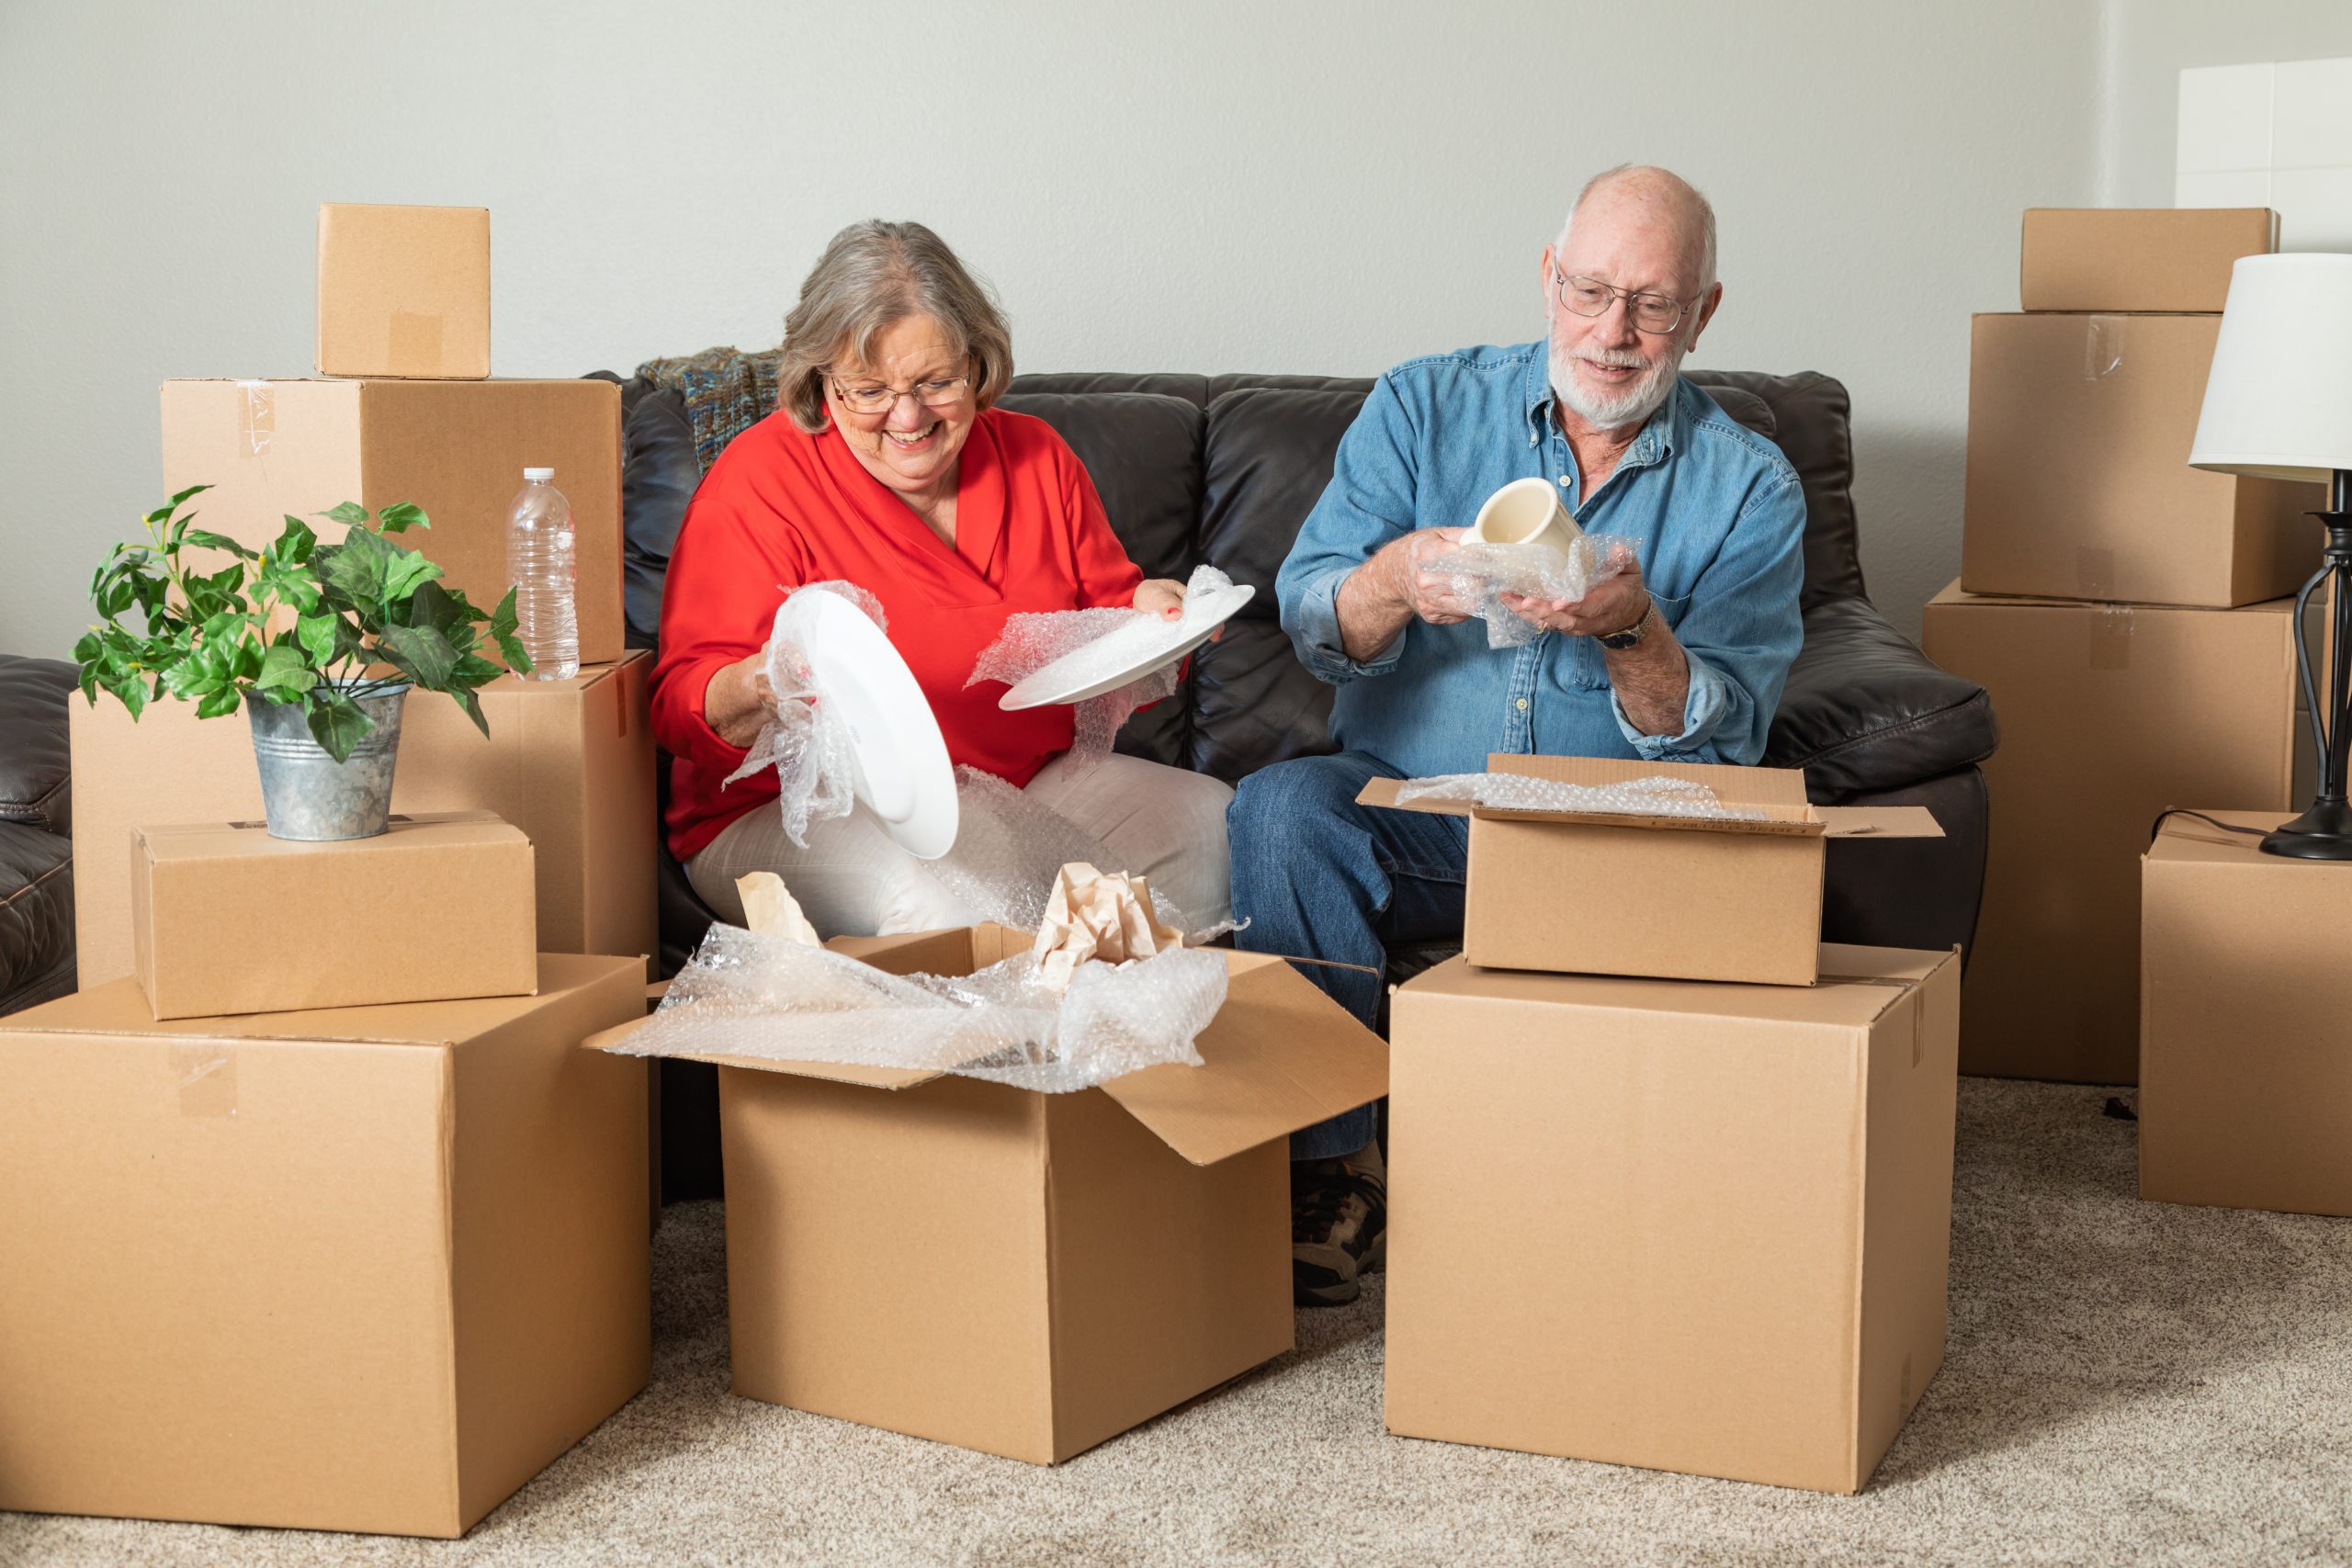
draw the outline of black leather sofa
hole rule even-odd
[[[1272,582],[1297,529],[1329,478],[1337,444],[1373,384],[1367,379],[1254,375],[1049,374],[1017,377],[1002,402],[1052,423],[1087,465],[1128,553],[1149,576],[1182,578],[1205,561],[1261,592],[1222,640],[1200,650],[1178,695],[1136,717],[1120,738],[1120,750],[1233,780],[1283,758],[1329,750],[1330,690],[1300,665],[1279,626]],[[1849,397],[1826,376],[1698,371],[1692,375],[1740,422],[1777,443],[1798,470],[1808,502],[1804,642],[1771,730],[1768,763],[1804,769],[1810,795],[1824,804],[1920,804],[1935,813],[1944,839],[1830,845],[1823,931],[1827,940],[1940,951],[1973,940],[1985,853],[1986,795],[1976,763],[1994,750],[1997,728],[1984,689],[1935,666],[1868,601],[1859,559]],[[639,378],[623,382],[626,609],[633,645],[654,646],[664,574],[678,528],[701,471],[681,397]],[[673,1197],[711,1186],[708,1083],[691,1072],[665,1072],[665,1183]],[[665,856],[661,894],[663,973],[684,963],[713,918]],[[1392,978],[1415,973],[1451,950],[1425,949],[1393,955]]]
[[[67,699],[74,691],[74,667],[60,660],[0,655],[0,1015],[69,993],[74,988],[73,877]]]

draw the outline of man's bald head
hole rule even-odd
[[[1623,164],[1594,175],[1581,190],[1555,243],[1555,254],[1567,255],[1570,237],[1580,218],[1594,222],[1612,220],[1670,225],[1681,235],[1696,283],[1693,295],[1702,294],[1716,282],[1717,252],[1716,221],[1711,204],[1693,186],[1667,169],[1648,165]]]

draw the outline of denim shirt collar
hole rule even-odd
[[[1666,400],[1647,420],[1618,467],[1622,468],[1654,466],[1684,446],[1689,418],[1685,382],[1679,373]],[[1556,395],[1550,384],[1548,345],[1541,340],[1532,345],[1523,399],[1531,446],[1540,441],[1546,433],[1557,434],[1552,412]]]

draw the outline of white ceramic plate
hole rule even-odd
[[[856,769],[854,792],[893,840],[921,860],[938,860],[954,846],[958,828],[958,807],[954,770],[934,715],[910,671],[881,628],[848,600],[831,592],[797,592],[786,605],[786,625],[805,651],[822,696],[846,723],[854,740]]]
[[[1058,704],[1074,704],[1117,690],[1178,660],[1204,644],[1254,597],[1254,586],[1239,583],[1227,590],[1201,592],[1187,601],[1185,615],[1175,622],[1145,615],[1045,666],[1009,689],[1000,700],[1001,710],[1012,711]]]

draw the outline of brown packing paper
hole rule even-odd
[[[744,911],[746,928],[758,934],[780,936],[810,946],[822,946],[822,941],[779,874],[772,872],[755,871],[737,878],[736,885]]]
[[[2211,473],[2187,467],[2221,319],[2207,315],[1983,315],[1973,318],[1962,580],[1967,592],[2228,607],[2290,594],[2317,566],[2322,534],[2302,513],[2323,503],[2320,487]]]
[[[1204,1066],[1158,1066],[1077,1094],[1046,1095],[921,1070],[718,1058],[727,1187],[729,1326],[736,1393],[1042,1464],[1067,1459],[1291,1348],[1287,1133],[1379,1098],[1386,1089],[1386,1046],[1280,959],[1230,952],[1227,1002],[1197,1043]],[[828,946],[894,973],[964,974],[1030,950],[1031,934],[985,926],[900,937],[837,940]],[[940,1280],[955,1280],[953,1311],[941,1310]],[[585,1042],[594,1050],[625,1035],[617,1029]]]
[[[571,681],[546,682],[503,678],[480,693],[492,734],[485,740],[448,696],[418,691],[406,699],[391,809],[408,815],[469,809],[490,810],[527,836],[534,850],[537,939],[544,951],[650,955],[657,948],[654,874],[658,826],[648,706],[650,654],[635,651],[619,664],[585,669]],[[95,708],[76,694],[69,705],[74,804],[76,960],[83,989],[135,973],[130,900],[131,832],[141,823],[254,820],[264,815],[248,725],[240,714],[199,722],[191,704],[152,702],[137,722],[103,693]]]
[[[621,598],[619,395],[617,386],[600,380],[501,380],[472,381],[174,380],[162,385],[163,480],[166,495],[198,484],[214,487],[189,503],[206,527],[257,549],[277,538],[287,513],[302,517],[329,543],[344,530],[315,514],[349,500],[376,512],[393,502],[414,502],[429,515],[430,529],[392,536],[393,542],[420,550],[444,570],[447,582],[485,611],[493,609],[513,582],[506,566],[506,523],[526,465],[553,467],[556,485],[571,503],[576,535],[578,637],[582,665],[616,661],[626,649]]]
[[[458,1536],[643,1387],[650,1364],[645,1071],[579,1051],[580,1038],[642,1013],[642,972],[627,960],[546,955],[534,997],[155,1022],[130,980],[0,1019],[0,1186],[42,1198],[0,1208],[0,1508],[417,1535]]]
[[[1144,876],[1102,873],[1091,864],[1076,861],[1060,867],[1030,954],[1048,986],[1057,992],[1066,992],[1080,965],[1091,960],[1117,964],[1182,946],[1182,934],[1160,922],[1153,912],[1148,881]]]
[[[1940,1364],[1944,1341],[1959,995],[1958,956],[1824,946],[1813,988],[1510,974],[1452,960],[1402,986],[1393,998],[1385,1416],[1391,1432],[1838,1493],[1860,1489]]]
[[[1939,665],[1985,686],[2002,726],[2001,748],[1982,765],[1991,802],[1985,881],[1968,976],[1961,1064],[1965,1072],[2102,1083],[2134,1082],[2138,1058],[2139,858],[2157,812],[2182,800],[2232,800],[2281,812],[2289,807],[2296,741],[2291,601],[2221,611],[1971,596],[1951,586],[1925,608],[1922,645]]]
[[[486,209],[326,203],[320,207],[318,228],[315,365],[328,376],[479,379],[490,375],[490,215]]]
[[[1758,819],[1719,819],[1502,810],[1432,799],[1396,806],[1397,780],[1373,779],[1357,797],[1361,804],[1471,817],[1464,946],[1468,962],[1485,967],[1797,985],[1812,985],[1818,949],[1826,838],[1940,837],[1941,829],[1923,807],[1880,807],[1863,811],[1811,806],[1799,770],[1495,754],[1487,767],[1578,784],[1606,786],[1659,775],[1706,785],[1724,803],[1761,812]],[[1589,907],[1592,888],[1609,889],[1607,920],[1563,919],[1563,909]]]
[[[2286,819],[2285,812],[2204,812],[2239,833],[2188,816],[2167,818],[2142,863],[2140,1193],[2155,1201],[2352,1216],[2352,979],[2343,961],[2344,933],[2352,924],[2352,865],[2265,855],[2258,836]]]
[[[132,940],[141,986],[157,1020],[528,994],[537,982],[533,857],[528,838],[485,810],[395,816],[386,832],[370,839],[307,844],[271,838],[260,822],[146,826],[133,831],[131,849]],[[385,940],[400,942],[397,959],[387,953]]]
[[[2240,257],[2275,252],[2278,242],[2278,215],[2266,208],[2195,209],[2028,209],[2022,229],[2020,291],[2022,309],[2029,312],[2221,312],[2224,308],[2233,263]]]

